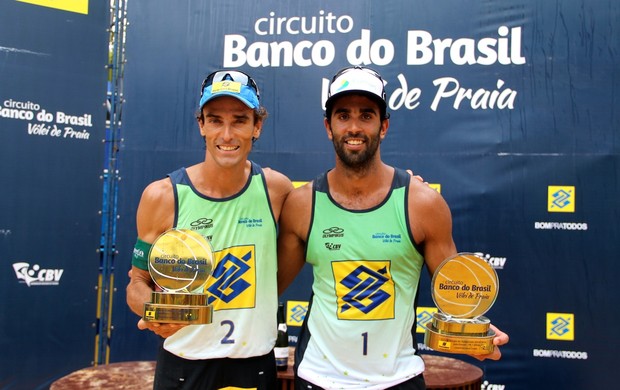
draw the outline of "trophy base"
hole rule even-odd
[[[490,323],[488,319],[484,317],[479,317],[475,319],[458,319],[450,318],[440,313],[434,313],[432,321],[424,326],[425,330],[424,344],[435,351],[458,354],[482,355],[492,353],[494,349],[493,340],[495,333],[490,327]]]
[[[206,304],[206,295],[202,294],[170,293],[166,292],[152,292],[152,302],[145,303],[143,319],[148,322],[173,323],[180,324],[193,325],[210,324],[212,321],[213,307]]]

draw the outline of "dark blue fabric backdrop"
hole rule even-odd
[[[0,153],[2,164],[0,172],[0,291],[2,298],[0,316],[0,388],[15,389],[47,388],[54,379],[91,364],[93,360],[97,300],[98,254],[102,198],[101,181],[105,124],[106,72],[108,36],[106,30],[109,16],[106,2],[89,2],[88,15],[14,1],[4,1],[0,7]]]
[[[131,223],[142,187],[177,167],[194,163],[203,158],[203,148],[193,116],[200,82],[210,71],[223,66],[239,67],[253,75],[262,89],[263,102],[271,114],[251,157],[260,164],[281,170],[294,180],[305,181],[333,165],[333,153],[322,126],[322,85],[336,70],[355,61],[349,50],[363,40],[355,53],[364,54],[386,79],[392,117],[388,138],[382,145],[382,155],[388,163],[415,170],[431,183],[439,185],[453,212],[455,241],[461,251],[478,252],[495,262],[501,285],[497,303],[487,315],[512,337],[501,361],[480,363],[463,358],[484,368],[487,389],[495,385],[513,389],[610,387],[608,372],[614,369],[611,346],[619,341],[612,327],[620,313],[614,302],[613,279],[619,270],[614,255],[618,248],[619,130],[619,5],[613,1],[520,1],[483,2],[437,1],[246,2],[234,1],[186,2],[172,6],[163,1],[129,3],[130,20],[122,172],[125,181],[120,202],[126,228],[119,247],[128,256],[135,237]],[[282,301],[308,301],[311,274],[305,269],[298,282],[282,296]],[[324,23],[322,32],[295,33],[302,17]],[[288,64],[272,50],[274,43],[302,50]],[[433,307],[427,276],[421,285],[421,307]],[[565,190],[567,207],[553,206],[557,189]],[[403,97],[418,87],[419,99],[407,106]],[[449,38],[453,48],[433,51],[432,39],[447,44]],[[136,349],[128,344],[114,349],[121,357]],[[495,106],[483,108],[484,96],[492,97],[498,95]],[[457,103],[457,93],[473,96]],[[128,330],[135,325],[135,317],[128,316]],[[290,327],[293,337],[298,328]]]

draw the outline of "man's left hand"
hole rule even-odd
[[[493,340],[494,348],[493,352],[489,354],[481,355],[469,355],[481,361],[488,359],[493,360],[499,360],[501,357],[501,352],[499,346],[507,344],[509,341],[509,336],[491,324],[490,326],[493,331],[495,331],[495,336]]]

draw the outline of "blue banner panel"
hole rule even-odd
[[[128,3],[129,20],[121,172],[118,270],[128,270],[135,237],[135,212],[143,187],[179,167],[202,161],[205,151],[194,117],[202,79],[217,68],[239,68],[253,75],[261,89],[261,101],[270,113],[250,158],[281,171],[295,181],[308,181],[334,164],[334,153],[323,127],[323,104],[329,79],[342,66],[365,64],[379,71],[385,80],[391,119],[387,137],[380,147],[383,159],[389,164],[412,169],[442,193],[452,209],[454,236],[459,250],[479,253],[496,269],[500,279],[499,300],[487,315],[512,337],[500,361],[482,362],[462,356],[485,370],[484,389],[577,388],[613,388],[614,348],[620,340],[612,326],[620,319],[613,279],[619,272],[617,260],[620,175],[619,39],[620,4],[615,0],[546,2],[530,0],[493,2],[431,1],[271,1],[253,2],[221,0],[173,3],[158,0]],[[112,359],[153,358],[158,342],[136,329],[137,315],[114,312],[115,334]],[[310,296],[311,274],[306,268],[281,300],[292,304],[298,321]],[[427,276],[421,282],[419,323],[434,309]],[[125,302],[124,292],[119,290],[114,303],[117,311]],[[298,332],[297,326],[288,326],[293,343]],[[434,354],[421,344],[422,334],[418,334],[421,351]],[[123,271],[119,284],[128,282]]]
[[[107,42],[107,5],[103,2],[85,1],[87,12],[73,12],[46,6],[5,0],[0,7],[0,140],[3,167],[0,178],[3,185],[0,197],[0,291],[3,297],[0,313],[2,328],[0,335],[0,388],[21,389],[47,388],[53,380],[77,369],[91,365],[93,360],[97,301],[98,253],[101,218],[101,179],[105,125]]]

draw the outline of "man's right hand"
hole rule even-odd
[[[156,334],[163,338],[166,338],[172,335],[182,328],[188,325],[183,324],[172,324],[155,322],[145,321],[144,319],[140,319],[137,325],[140,330],[144,330],[147,329],[152,331]]]

